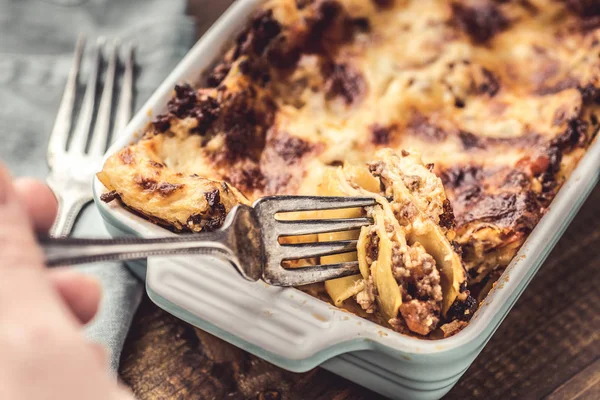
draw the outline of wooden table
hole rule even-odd
[[[597,187],[544,265],[476,361],[448,395],[447,399],[536,399],[546,397],[552,399],[600,399],[600,188]],[[327,371],[318,368],[307,373],[297,374],[283,370],[191,326],[162,311],[145,298],[136,316],[122,355],[120,376],[139,399],[248,399],[271,400],[279,399],[368,400],[381,398],[374,393]],[[189,12],[201,21],[197,24],[199,35],[231,0],[190,0]]]

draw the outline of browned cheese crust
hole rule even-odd
[[[405,149],[418,151],[443,182],[451,205],[447,205],[449,218],[439,224],[454,224],[454,242],[466,268],[470,294],[484,296],[530,233],[597,133],[600,103],[600,4],[590,0],[301,0],[268,0],[196,90],[185,84],[176,87],[166,113],[156,117],[141,140],[109,159],[99,177],[111,193],[106,200],[119,198],[130,207],[179,231],[214,229],[233,205],[271,194],[315,194],[327,166],[369,163],[378,149],[389,147],[398,153]],[[448,310],[453,325],[444,331],[446,337],[464,326],[477,305],[471,299]],[[407,299],[400,312],[408,318],[418,319],[420,311]],[[423,279],[436,288],[438,278],[423,270]],[[359,300],[367,311],[372,301],[367,290]]]

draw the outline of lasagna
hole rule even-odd
[[[373,217],[374,225],[355,232],[320,235],[316,240],[332,240],[344,235],[359,239],[357,252],[306,263],[359,260],[361,274],[303,289],[403,333],[427,337],[451,336],[465,326],[481,302],[544,213],[553,198],[593,140],[599,125],[600,93],[600,3],[589,0],[266,0],[213,68],[198,82],[177,84],[164,114],[154,117],[139,141],[109,157],[98,177],[107,188],[104,201],[118,200],[158,224],[180,232],[197,232],[218,229],[231,208],[269,194],[372,195],[378,199],[378,206],[352,211]]]

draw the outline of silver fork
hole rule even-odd
[[[372,219],[364,217],[340,219],[294,220],[277,220],[275,214],[287,212],[356,208],[375,205],[374,198],[333,197],[273,196],[260,199],[253,206],[237,205],[228,215],[222,228],[213,232],[154,239],[124,238],[106,240],[62,238],[42,240],[48,266],[68,265],[98,261],[139,259],[153,256],[203,254],[216,256],[231,263],[244,278],[253,281],[261,279],[270,284],[278,286],[298,286],[356,274],[359,272],[358,262],[345,262],[336,264],[294,268],[286,268],[281,264],[286,261],[352,252],[356,250],[356,240],[286,244],[279,243],[280,237],[353,230],[373,223]]]
[[[113,94],[117,73],[119,46],[116,42],[109,44],[102,38],[97,41],[92,48],[90,70],[85,93],[76,125],[69,141],[73,117],[80,68],[86,40],[80,36],[76,45],[74,58],[53,130],[50,137],[47,156],[50,172],[47,182],[57,197],[58,203],[58,216],[49,234],[53,237],[65,237],[69,235],[76,219],[82,208],[92,200],[92,182],[94,175],[99,169],[108,144],[110,130]],[[113,127],[114,134],[120,132],[130,120],[132,103],[133,79],[133,47],[130,45],[125,48],[123,83]],[[107,53],[105,78],[100,102],[95,116],[96,93],[105,51]],[[95,123],[91,135],[92,123],[95,119]]]

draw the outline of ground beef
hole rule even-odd
[[[423,335],[427,335],[438,326],[441,316],[442,289],[440,283],[440,274],[436,267],[435,261],[418,243],[409,248],[407,255],[398,243],[394,243],[392,250],[392,271],[402,293],[403,304],[400,308],[400,313],[408,330]],[[389,321],[392,326],[398,326],[398,322]]]
[[[409,225],[414,219],[418,214],[419,212],[415,205],[409,202],[402,204],[395,202],[391,206],[391,207],[395,217],[400,225],[405,226]]]
[[[430,302],[415,300],[411,300],[410,302],[404,303],[400,306],[400,312],[410,330],[421,335],[427,335],[436,328],[440,320],[439,318],[440,310],[439,306]]]
[[[416,243],[408,249],[411,263],[408,267],[410,275],[406,282],[408,285],[407,299],[411,299],[430,300],[434,302],[441,302],[442,298],[442,292],[440,282],[440,274],[436,267],[436,263],[432,256],[428,254],[420,244]]]
[[[356,295],[356,300],[363,310],[364,310],[368,313],[374,313],[376,309],[376,305],[375,301],[376,295],[376,289],[372,277],[368,277],[365,281],[365,289]]]
[[[409,270],[405,267],[403,255],[401,247],[398,243],[394,243],[392,249],[392,272],[394,276],[397,281],[408,278],[410,274]]]
[[[379,243],[380,239],[376,232],[376,229],[372,229],[369,233],[367,240],[366,257],[367,264],[370,265],[378,258],[379,250]]]

